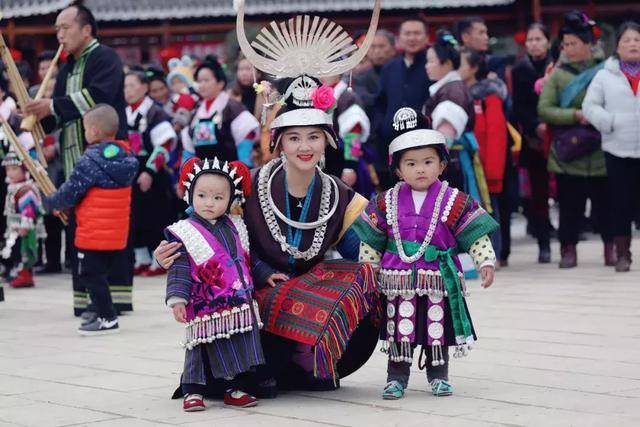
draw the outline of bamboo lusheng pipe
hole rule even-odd
[[[30,157],[28,152],[22,145],[11,127],[5,118],[0,115],[0,121],[2,125],[2,128],[10,144],[18,154],[23,163],[38,186],[47,197],[57,191],[55,187],[43,166],[39,163]],[[58,216],[64,225],[68,225],[68,217],[64,212],[60,212]]]
[[[11,83],[21,110],[25,111],[27,103],[30,101],[27,90],[21,77],[14,61],[1,33],[0,36],[0,56],[5,64],[8,78]],[[40,122],[37,120],[31,133],[32,133],[35,147],[39,162],[46,168],[47,164],[41,145],[45,138],[45,134]]]
[[[44,94],[49,83],[53,77],[54,71],[57,66],[58,61],[63,49],[63,45],[60,45],[54,57],[51,62],[49,67],[42,81],[34,98],[34,100],[39,100],[43,98]],[[35,126],[38,121],[35,115],[29,115],[23,119],[21,123],[20,128],[26,131],[32,132]]]

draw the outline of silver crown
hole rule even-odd
[[[304,75],[295,79],[288,87],[283,97],[284,101],[291,97],[293,104],[299,107],[309,107],[313,106],[312,95],[314,91],[318,88],[318,84],[310,77]]]
[[[414,109],[407,107],[403,107],[398,110],[394,115],[393,120],[393,127],[396,131],[400,131],[409,130],[416,128],[418,123],[418,117],[417,113]]]
[[[190,195],[191,187],[199,175],[206,172],[214,172],[228,176],[234,185],[232,199],[241,199],[244,194],[241,187],[242,175],[236,178],[237,170],[226,161],[222,164],[216,156],[211,161],[205,158],[201,168],[200,163],[195,163],[191,172],[187,174],[187,180],[183,182],[185,189],[185,193],[183,199],[186,203],[190,203]]]
[[[257,68],[269,74],[279,77],[295,77],[305,74],[316,77],[340,75],[352,69],[363,60],[375,37],[380,13],[380,0],[376,0],[371,21],[364,41],[359,48],[342,27],[324,18],[306,16],[299,16],[279,23],[271,22],[269,26],[263,28],[254,41],[250,44],[244,31],[244,0],[235,0],[235,7],[238,12],[236,24],[236,28],[239,45],[246,58]]]

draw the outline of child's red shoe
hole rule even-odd
[[[188,394],[184,396],[183,405],[183,410],[186,412],[192,412],[201,411],[205,410],[204,400],[202,395],[196,394]]]
[[[19,272],[15,278],[10,282],[10,286],[14,288],[27,287],[33,287],[34,283],[32,271],[31,269],[23,268]]]
[[[166,274],[166,270],[160,267],[156,267],[158,268],[149,268],[141,274],[142,276],[147,277],[152,277],[164,275]]]
[[[240,390],[234,390],[225,393],[224,398],[224,403],[227,405],[244,408],[252,407],[258,405],[258,399]]]
[[[150,265],[148,264],[142,264],[144,265],[140,265],[134,268],[134,274],[135,276],[142,275],[149,269]]]

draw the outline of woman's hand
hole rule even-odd
[[[584,125],[588,125],[589,123],[587,119],[584,115],[582,111],[583,110],[576,110],[575,115],[576,120],[582,124]]]
[[[174,319],[179,323],[186,323],[186,309],[185,304],[181,303],[177,303],[179,304],[175,304],[172,308]]]
[[[154,256],[160,266],[164,268],[165,270],[170,268],[173,264],[173,262],[181,256],[181,253],[176,253],[176,251],[183,245],[179,242],[174,242],[170,243],[165,240],[162,240],[159,245],[154,251]]]
[[[266,282],[268,285],[272,287],[276,287],[278,281],[279,282],[283,282],[289,280],[289,278],[286,274],[280,273],[275,273],[271,275],[270,275]]]
[[[488,288],[493,284],[495,275],[495,267],[491,266],[484,266],[486,267],[482,267],[480,272],[481,274],[482,284],[480,285],[484,288]]]
[[[547,124],[545,123],[540,123],[536,128],[536,134],[539,139],[544,140],[547,134]]]
[[[352,169],[344,169],[341,175],[341,179],[347,186],[352,187],[356,184],[357,178],[356,172]]]
[[[457,132],[454,126],[449,122],[445,120],[438,126],[437,130],[441,133],[446,137],[452,140],[456,140],[457,138]]]
[[[146,172],[142,172],[138,178],[137,183],[138,184],[141,191],[141,192],[145,192],[149,191],[152,185],[153,181],[153,177],[149,173],[145,171]]]

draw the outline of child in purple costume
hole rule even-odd
[[[164,233],[170,242],[181,242],[179,254],[168,272],[166,302],[172,309],[175,320],[186,325],[186,336],[183,344],[186,349],[185,362],[180,385],[184,394],[183,408],[186,412],[205,410],[203,398],[207,384],[207,377],[227,380],[230,385],[224,397],[224,404],[240,407],[249,407],[257,404],[256,398],[242,391],[236,377],[264,363],[259,331],[262,326],[250,274],[248,238],[246,227],[240,216],[228,215],[233,201],[243,196],[240,176],[234,167],[216,158],[187,164],[185,200],[193,209],[191,216],[168,227]]]
[[[384,350],[389,355],[387,384],[383,392],[383,399],[398,399],[402,397],[407,386],[415,347],[421,345],[426,357],[427,379],[435,396],[451,395],[454,389],[448,381],[448,346],[456,346],[454,357],[465,356],[476,338],[465,300],[466,288],[458,253],[469,252],[481,274],[483,288],[491,287],[494,277],[495,254],[488,235],[499,226],[471,197],[439,180],[447,164],[448,154],[445,136],[439,132],[428,128],[426,120],[412,109],[404,107],[395,114],[393,125],[396,135],[389,147],[392,166],[401,181],[391,189],[376,196],[369,204],[354,225],[361,242],[360,261],[380,264],[379,289],[387,297],[386,320],[383,326]]]

